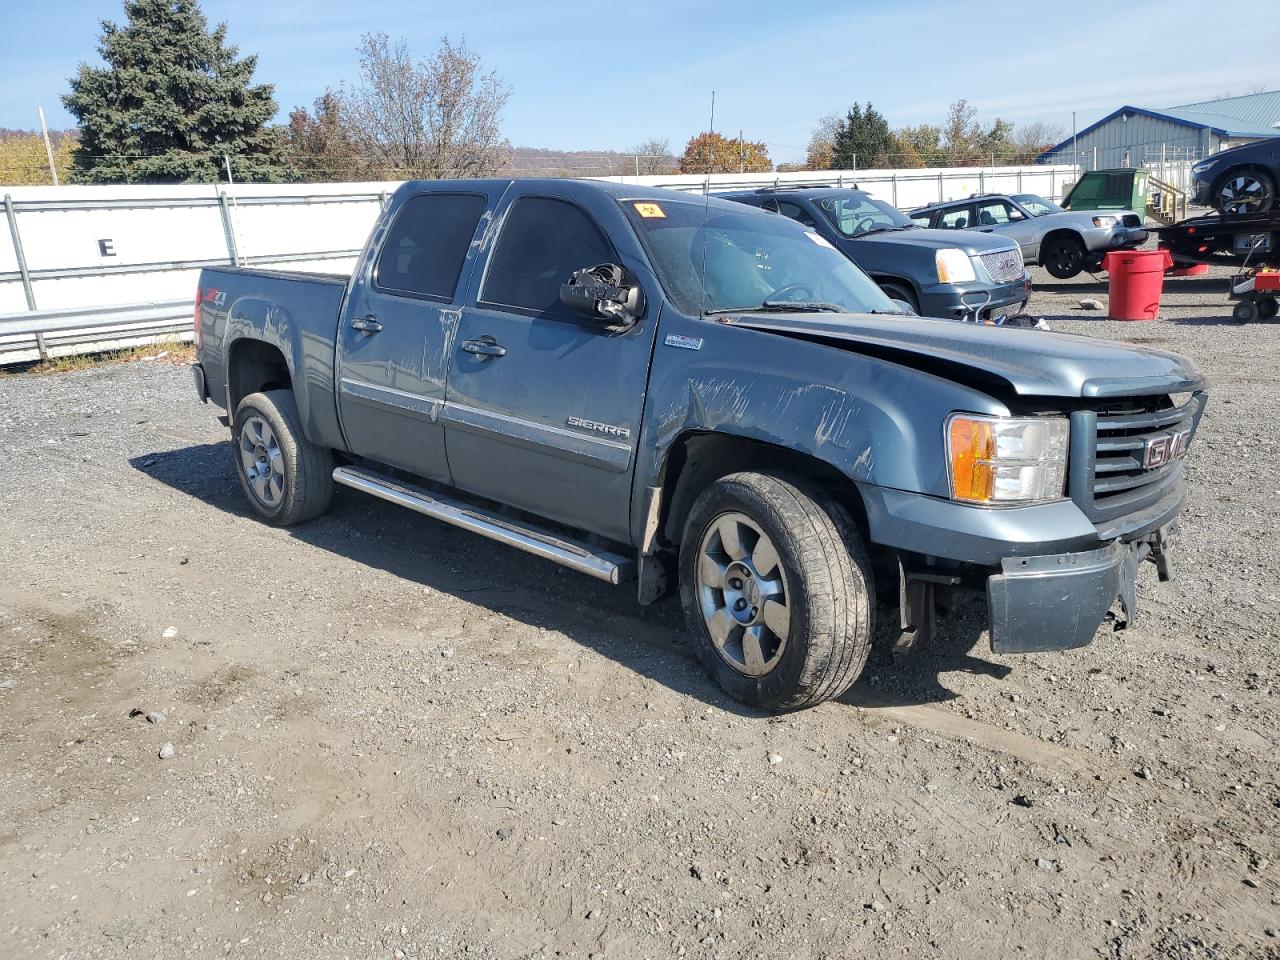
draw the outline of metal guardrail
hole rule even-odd
[[[188,339],[193,335],[194,296],[188,299],[118,306],[32,311],[24,313],[0,315],[0,365],[51,359],[56,357],[134,346],[165,338]]]
[[[2,202],[17,270],[0,271],[0,283],[20,282],[28,311],[0,315],[0,366],[136,345],[167,337],[191,338],[193,299],[39,310],[35,283],[45,281],[190,271],[210,267],[284,264],[357,258],[361,249],[336,249],[244,256],[238,248],[233,212],[242,207],[290,205],[377,204],[384,208],[389,198],[388,191],[326,194],[235,196],[221,190],[209,196],[140,196],[91,200],[87,199],[17,200],[7,193]],[[39,268],[31,266],[23,246],[20,216],[35,213],[179,208],[217,209],[227,255],[211,258]]]

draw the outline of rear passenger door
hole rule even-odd
[[[338,335],[338,392],[342,425],[350,451],[431,479],[450,482],[440,415],[444,400],[448,352],[461,311],[455,302],[473,258],[469,256],[479,224],[492,199],[484,190],[462,193],[422,193],[405,201],[388,227],[373,264],[362,264],[363,272],[354,282]]]
[[[597,196],[593,210],[579,200],[571,183],[561,191],[540,185],[536,194],[520,195],[518,185],[498,213],[498,230],[482,274],[474,278],[452,353],[445,411],[447,452],[455,484],[465,490],[622,541],[628,541],[631,482],[659,301],[656,290],[645,290],[648,306],[644,315],[628,330],[612,330],[559,304],[559,288],[574,271],[606,262],[623,264],[606,231],[631,229],[615,201]]]

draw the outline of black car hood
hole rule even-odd
[[[864,353],[979,385],[1005,385],[1019,396],[1085,398],[1101,398],[1179,392],[1201,388],[1205,381],[1188,359],[1176,354],[1134,347],[1103,339],[1010,327],[997,327],[916,317],[820,313],[753,313],[718,318],[732,325],[826,343],[833,347]]]
[[[982,254],[1012,249],[1017,246],[1011,239],[971,230],[954,230],[923,228],[906,229],[871,233],[855,237],[839,237],[840,242],[847,245],[851,253],[871,247],[886,247],[890,253],[905,246],[935,250],[949,248],[959,248],[969,253]]]

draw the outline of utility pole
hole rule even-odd
[[[711,102],[710,123],[709,132],[713,133],[714,131],[715,98],[715,92],[714,89],[711,93]]]
[[[233,184],[232,170],[228,154],[224,154],[224,162],[229,185]]]
[[[37,107],[40,125],[53,185],[56,187],[60,185],[55,165],[53,153],[47,127],[45,115],[42,106]]]
[[[739,155],[739,173],[741,174],[745,172],[745,157],[744,150],[743,131],[740,129],[738,141]]]
[[[1078,168],[1079,164],[1078,142],[1077,135],[1076,112],[1072,111],[1072,133],[1073,155],[1073,166]],[[1077,171],[1077,180],[1078,178],[1078,169]]]

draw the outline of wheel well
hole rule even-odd
[[[725,434],[694,432],[679,437],[668,453],[660,479],[663,506],[659,529],[662,542],[669,547],[679,543],[687,517],[698,495],[714,481],[730,474],[747,470],[782,472],[804,477],[831,491],[849,510],[865,537],[868,528],[864,506],[855,483],[830,464],[794,450],[764,442]]]
[[[247,395],[267,390],[292,387],[291,378],[285,357],[278,348],[262,341],[250,339],[240,339],[232,345],[228,367],[229,402],[230,406],[228,413],[233,416],[240,401]]]
[[[1086,249],[1085,245],[1081,236],[1078,232],[1065,228],[1054,230],[1045,235],[1040,244],[1041,257],[1044,251],[1055,241],[1063,239],[1070,239],[1080,246],[1082,250]]]
[[[1217,176],[1213,182],[1212,191],[1215,192],[1229,179],[1244,173],[1260,174],[1275,187],[1277,182],[1274,174],[1264,166],[1253,163],[1244,163],[1229,168]]]
[[[920,294],[915,283],[909,279],[886,275],[877,275],[873,278],[878,285],[891,285],[903,288],[907,292],[914,298],[918,307]]]

